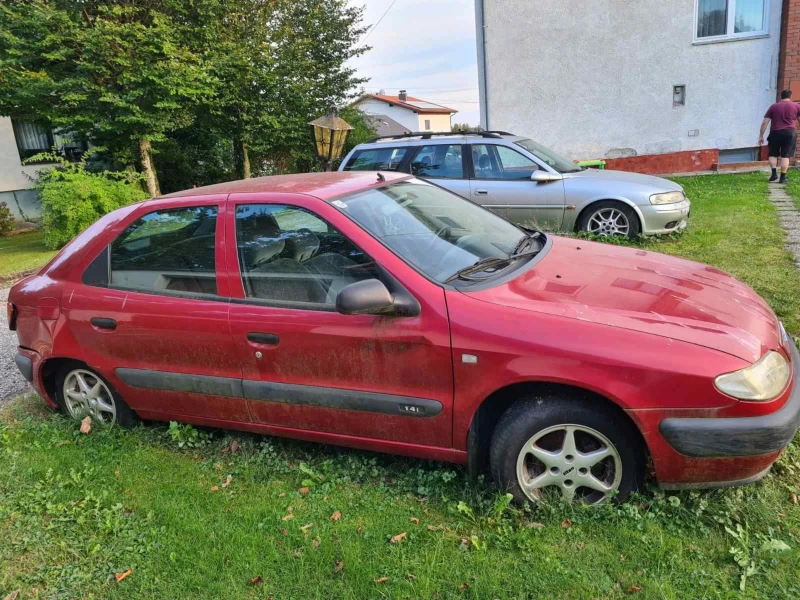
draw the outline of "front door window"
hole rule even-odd
[[[309,308],[334,309],[338,291],[352,283],[375,276],[375,268],[371,258],[356,246],[340,232],[316,215],[302,208],[275,204],[249,204],[238,206],[236,212],[236,229],[238,254],[243,286],[247,297],[279,304],[293,304]]]

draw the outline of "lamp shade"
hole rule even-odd
[[[329,161],[340,158],[348,136],[353,127],[341,118],[335,115],[327,115],[314,120],[309,124],[313,127],[315,140],[316,152],[320,159],[324,161]]]

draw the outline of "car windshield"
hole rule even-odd
[[[530,139],[519,139],[514,142],[560,173],[566,173],[580,171],[584,169],[572,161],[559,155],[546,147],[539,144]]]
[[[400,182],[333,200],[334,204],[403,259],[436,281],[444,282],[460,271],[482,260],[510,257],[529,234],[494,214],[458,196],[428,183],[415,179],[409,179]]]

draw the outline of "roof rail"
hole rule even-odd
[[[363,143],[373,143],[382,140],[394,140],[405,139],[414,137],[418,137],[422,139],[430,139],[435,136],[445,136],[472,135],[487,138],[499,138],[503,135],[514,135],[507,132],[501,131],[475,131],[457,130],[459,131],[441,132],[412,132],[396,135],[378,136]]]

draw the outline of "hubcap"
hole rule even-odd
[[[589,232],[599,236],[620,235],[628,235],[630,228],[629,220],[625,214],[620,210],[616,208],[604,208],[593,214],[588,223],[587,228]]]
[[[110,425],[116,421],[116,409],[114,399],[109,389],[96,375],[89,371],[78,369],[69,373],[64,381],[63,394],[67,410],[70,416],[76,420],[82,420],[87,416],[103,424]]]
[[[622,476],[622,463],[618,452],[608,438],[592,428],[571,424],[550,427],[537,433],[523,445],[517,460],[517,478],[520,488],[530,500],[540,501],[543,488],[552,488],[560,490],[561,495],[568,503],[577,498],[590,504],[598,504],[608,499],[612,493],[619,488]]]

